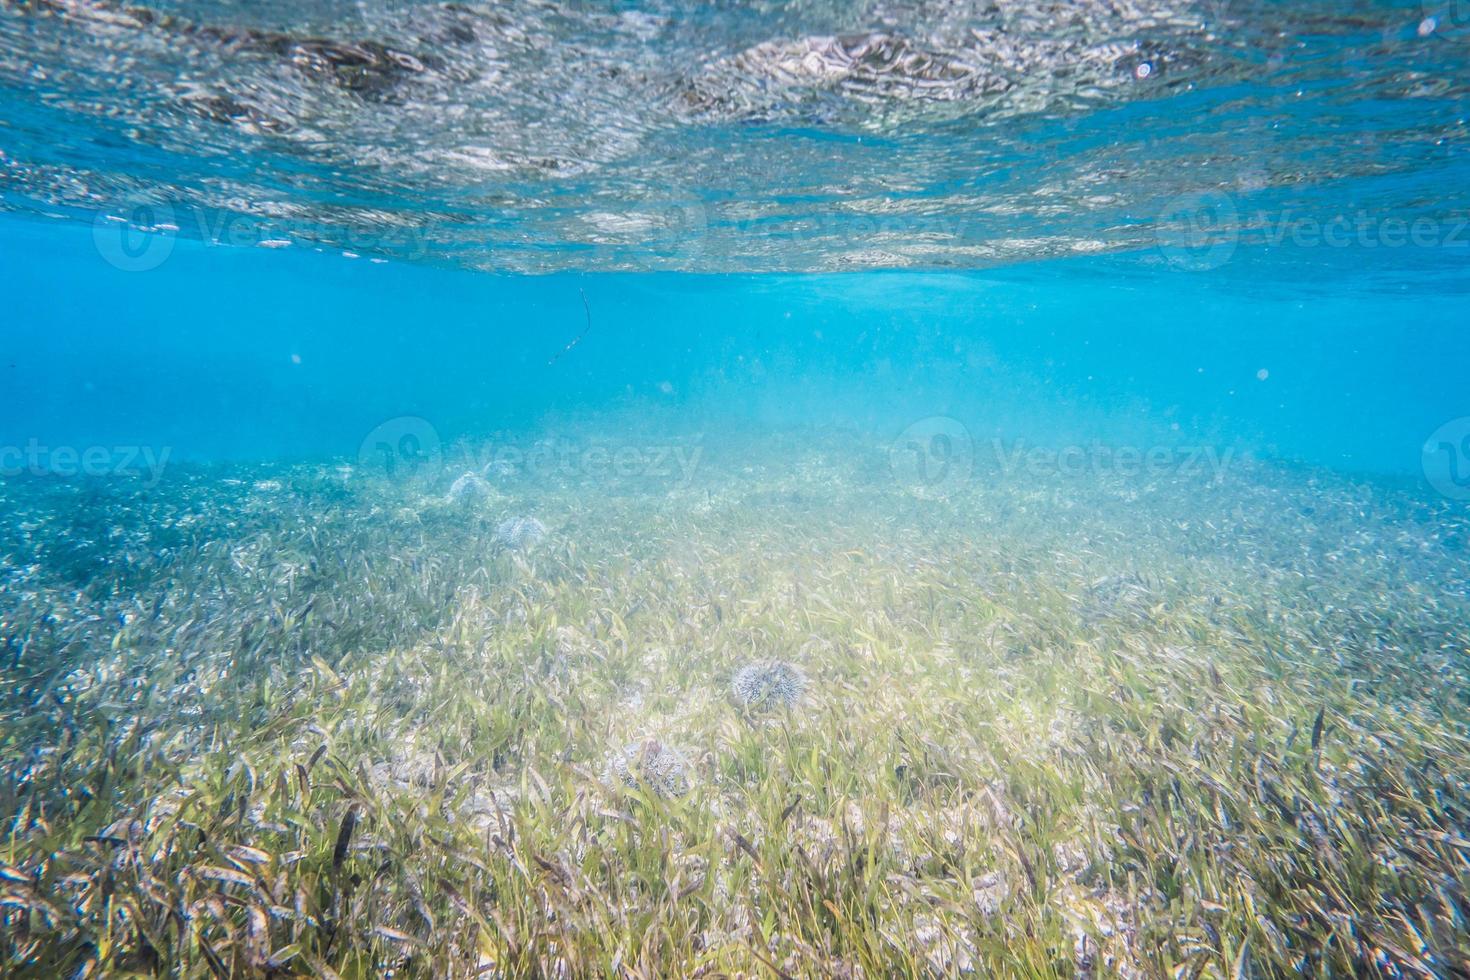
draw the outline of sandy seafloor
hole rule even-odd
[[[160,480],[16,478],[0,483],[0,748],[1,972],[18,975],[673,976],[1445,976],[1470,969],[1470,744],[1465,717],[1470,687],[1470,524],[1463,509],[1405,486],[1243,458],[1063,467],[1044,451],[1029,463],[991,452],[918,481],[884,438],[803,430],[725,438],[635,439],[574,434],[559,464],[462,443],[415,475],[358,461],[170,467]],[[742,666],[780,660],[801,680],[795,703],[738,704],[731,681]],[[536,518],[545,535],[507,533],[515,517]],[[471,461],[489,475],[449,490]]]

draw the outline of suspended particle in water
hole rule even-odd
[[[1265,367],[1256,372],[1256,376],[1258,380],[1263,381],[1267,380],[1269,377],[1269,371]]]

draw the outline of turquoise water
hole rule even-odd
[[[551,417],[636,404],[679,426],[849,424],[894,434],[918,417],[955,416],[979,439],[999,435],[1049,443],[1192,440],[1274,458],[1414,478],[1429,435],[1466,412],[1459,392],[1469,231],[1465,17],[1455,4],[1177,3],[969,8],[962,5],[728,5],[694,12],[669,4],[536,6],[510,18],[456,5],[368,3],[135,8],[94,0],[72,6],[16,3],[5,6],[3,188],[11,333],[5,442],[167,444],[176,460],[352,454],[357,436],[400,414],[429,418],[444,440],[533,427]],[[585,345],[547,363],[585,328],[584,292],[594,321]]]
[[[1470,254],[1465,17],[1456,4],[1222,2],[974,8],[943,4],[536,5],[513,17],[456,5],[375,2],[144,8],[90,0],[5,5],[3,186],[8,348],[4,444],[148,445],[180,461],[352,455],[359,436],[393,416],[423,416],[449,442],[630,405],[675,426],[848,425],[894,435],[915,419],[953,415],[978,439],[1207,443],[1260,456],[1414,479],[1430,434],[1463,415],[1465,257]],[[591,312],[587,341],[551,364]]]
[[[1470,384],[1470,13],[1462,1],[1170,0],[972,4],[942,0],[476,3],[0,0],[0,969],[12,976],[571,976],[1452,977],[1470,972]]]
[[[7,348],[6,445],[148,446],[176,461],[353,456],[370,430],[397,415],[429,419],[442,440],[536,430],[604,411],[641,414],[661,429],[840,426],[893,435],[925,416],[954,416],[980,441],[1015,439],[1037,445],[1198,445],[1340,470],[1421,479],[1424,443],[1464,409],[1463,367],[1470,362],[1459,261],[1434,252],[1386,272],[1369,250],[1332,256],[1326,270],[1301,250],[1243,250],[1217,272],[1150,273],[1126,259],[1059,260],[980,272],[873,272],[818,276],[618,275],[579,272],[517,279],[400,262],[374,264],[309,251],[248,250],[178,240],[165,263],[147,273],[122,272],[98,257],[90,229],[12,221],[6,276],[12,309]],[[1290,269],[1306,281],[1276,280]]]
[[[1470,362],[1463,256],[1452,249],[1381,251],[1242,246],[1216,271],[1160,270],[1133,256],[1056,260],[977,271],[871,271],[836,276],[559,273],[538,277],[495,275],[399,261],[379,265],[307,249],[261,250],[168,240],[168,260],[146,273],[119,271],[97,254],[92,228],[9,220],[6,445],[145,446],[179,461],[354,457],[362,439],[381,422],[403,415],[427,419],[442,440],[532,433],[602,412],[645,413],[648,425],[683,433],[733,427],[849,427],[889,438],[927,416],[953,417],[980,443],[1000,439],[1059,449],[1098,441],[1109,446],[1194,446],[1423,483],[1429,436],[1465,412],[1464,369]]]

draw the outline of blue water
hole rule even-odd
[[[1399,250],[1387,274],[1373,249],[1335,250],[1325,267],[1309,248],[1241,247],[1221,270],[1155,270],[1124,258],[1063,259],[975,272],[878,271],[833,275],[556,274],[532,278],[395,262],[379,264],[306,250],[234,248],[179,239],[162,265],[144,272],[118,270],[99,254],[91,227],[8,218],[5,223],[6,379],[0,443],[11,446],[150,446],[182,461],[352,457],[370,429],[398,415],[426,418],[445,440],[531,433],[604,413],[644,412],[652,426],[680,433],[747,427],[845,427],[890,437],[925,416],[952,416],[981,441],[1000,439],[1056,448],[1099,441],[1110,446],[1210,446],[1258,457],[1419,481],[1425,441],[1442,425],[1470,412],[1463,379],[1470,364],[1470,301],[1461,252]]]
[[[637,410],[664,428],[847,426],[889,439],[919,418],[954,417],[977,442],[1000,438],[1050,446],[1204,444],[1257,457],[1418,480],[1432,435],[1470,413],[1463,391],[1470,282],[1470,20],[1460,3],[1191,0],[982,6],[913,0],[835,4],[540,4],[506,17],[487,7],[401,0],[125,5],[112,0],[3,4],[0,68],[0,274],[8,302],[0,446],[167,445],[174,460],[350,458],[364,433],[397,416],[426,418],[445,440],[548,429],[560,419]]]

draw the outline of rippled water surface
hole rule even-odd
[[[1021,259],[1126,250],[1165,242],[1280,241],[1284,228],[1367,215],[1446,221],[1465,211],[1470,185],[1463,149],[1470,70],[1470,19],[1459,2],[1092,0],[1083,3],[825,2],[614,3],[232,2],[129,4],[113,0],[4,0],[0,10],[0,186],[8,210],[89,218],[99,208],[120,218],[209,240],[307,243],[505,271],[652,269],[746,271],[985,266]]]

